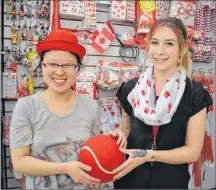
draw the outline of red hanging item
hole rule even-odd
[[[53,10],[52,25],[52,32],[53,30],[57,30],[61,29],[60,21],[59,16],[59,1],[57,0],[53,0]]]
[[[57,30],[63,30],[68,32],[72,32],[73,33],[77,31],[76,29],[64,28],[61,27],[59,13],[59,0],[53,0],[53,9],[52,24],[52,31]]]
[[[156,0],[146,0],[144,1],[137,1],[136,14],[137,34],[138,33],[147,33],[149,32],[151,27],[154,23],[156,19],[155,17],[156,11]]]

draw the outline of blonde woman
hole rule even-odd
[[[127,149],[119,148],[123,153],[127,154],[127,161],[118,168],[114,170],[116,174],[114,178],[114,187],[117,189],[165,189],[171,188],[176,189],[187,189],[190,176],[188,170],[188,163],[195,162],[198,158],[202,148],[205,132],[207,111],[212,101],[207,91],[199,84],[191,80],[187,75],[188,63],[189,61],[187,43],[187,32],[185,27],[181,20],[177,18],[165,18],[155,22],[147,36],[147,50],[150,56],[152,66],[145,69],[139,78],[133,79],[122,85],[117,94],[124,110],[123,119],[123,130],[127,137]]]

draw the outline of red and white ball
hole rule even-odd
[[[125,159],[124,154],[120,152],[119,147],[117,143],[117,139],[116,139],[110,135],[98,135],[87,140],[83,145],[81,149],[79,157],[79,161],[93,168],[92,169],[92,170],[88,172],[90,176],[100,179],[102,183],[108,182],[113,180],[114,175],[112,171],[123,163]]]

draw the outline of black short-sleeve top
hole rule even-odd
[[[158,132],[156,140],[157,148],[159,150],[168,150],[184,146],[187,126],[187,123],[190,117],[191,117],[203,109],[212,105],[212,100],[207,90],[200,84],[187,78],[185,90],[181,99],[178,107],[172,118],[170,123],[160,126]],[[188,164],[181,164],[175,165],[156,162],[152,164],[150,163],[145,163],[135,169],[124,177],[118,180],[114,184],[115,189],[122,188],[140,189],[149,188],[153,188],[157,189],[166,188],[188,188],[188,183],[190,178],[188,170]],[[153,135],[152,126],[147,125],[133,115],[133,109],[127,99],[128,94],[130,93],[135,86],[138,80],[138,77],[127,82],[122,84],[117,93],[117,96],[120,101],[122,106],[124,110],[131,118],[132,125],[130,131],[128,138],[128,149],[151,149],[153,141]]]

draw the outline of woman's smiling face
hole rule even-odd
[[[76,80],[77,75],[78,71],[78,65],[76,56],[69,52],[56,50],[52,50],[45,53],[42,65],[43,77],[45,82],[50,89],[57,93],[64,93],[71,89],[71,87]]]
[[[180,54],[179,42],[177,37],[175,33],[171,28],[165,26],[161,26],[163,27],[158,28],[153,35],[149,43],[149,53],[151,60],[152,63],[155,69],[162,71],[164,71],[172,69],[177,66],[178,61]]]

